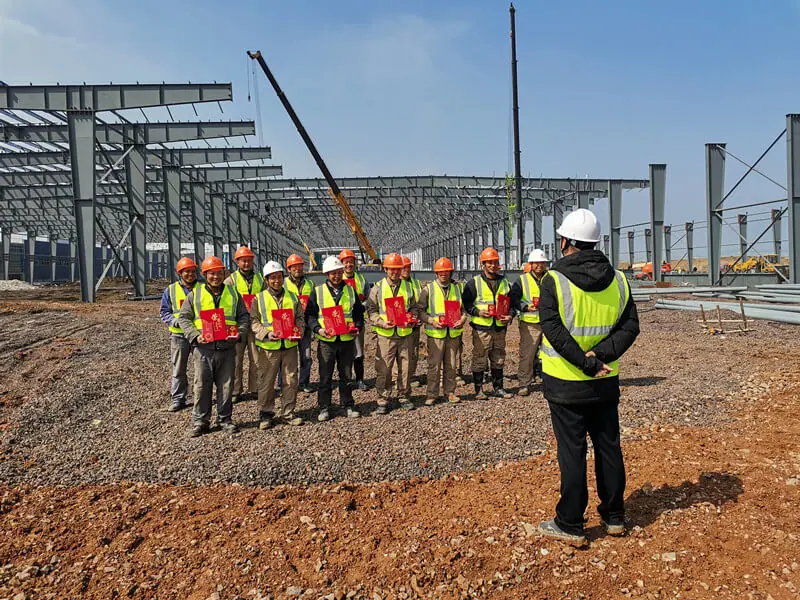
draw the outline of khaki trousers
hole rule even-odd
[[[427,343],[427,396],[435,398],[439,396],[440,386],[440,381],[443,380],[443,391],[445,396],[455,392],[457,368],[457,358],[461,335],[455,338],[448,335],[442,339],[428,336]]]
[[[399,398],[408,398],[410,393],[410,380],[409,371],[410,353],[413,336],[397,337],[386,337],[377,335],[377,341],[376,366],[377,372],[376,389],[379,395],[378,406],[388,405],[391,394],[393,371],[396,363],[397,367],[397,389]]]
[[[485,331],[479,330],[473,328],[472,339],[473,346],[472,353],[472,373],[484,373],[489,365],[493,369],[503,369],[506,353],[505,349],[506,333],[506,326],[498,330],[489,330]]]
[[[519,382],[522,387],[530,387],[534,382],[534,369],[540,344],[542,337],[542,331],[539,323],[530,323],[519,321],[520,341]]]
[[[238,396],[244,393],[243,386],[244,357],[246,350],[249,355],[248,366],[248,385],[247,392],[254,393],[258,390],[258,376],[256,363],[257,349],[258,348],[255,344],[255,337],[253,333],[249,333],[247,340],[240,341],[236,345],[236,359],[233,395]]]
[[[257,347],[256,353],[258,364],[258,408],[260,413],[271,413],[278,418],[291,416],[295,408],[298,388],[298,369],[299,355],[296,347],[277,350],[267,350]],[[280,400],[276,406],[275,382],[280,371],[282,379],[282,384]]]
[[[412,345],[410,349],[409,364],[409,376],[410,380],[415,378],[419,357],[421,329],[418,327],[413,330],[412,336]]]

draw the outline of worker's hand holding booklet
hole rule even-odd
[[[404,297],[400,296],[386,298],[383,300],[386,308],[387,320],[392,326],[397,326],[404,327],[410,324],[409,319],[409,315],[406,310]]]
[[[228,334],[225,319],[224,310],[220,308],[214,309],[202,310],[199,315],[202,325],[202,332],[203,343],[209,343],[217,341],[226,341]]]
[[[300,339],[299,330],[294,324],[294,311],[290,308],[284,309],[271,310],[272,325],[274,334],[281,339],[286,339],[295,341]]]
[[[351,332],[347,324],[342,306],[338,305],[337,306],[322,308],[323,323],[326,331],[336,336],[343,335]]]

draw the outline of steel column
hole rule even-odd
[[[553,225],[554,257],[559,256],[560,242],[560,237],[557,232],[557,230],[563,220],[564,214],[564,205],[559,201],[557,201],[552,204],[553,216]]]
[[[645,243],[646,259],[645,257],[646,262],[653,263],[653,239],[652,230],[647,227],[644,231]],[[654,269],[655,272],[655,266]]]
[[[787,182],[788,214],[788,238],[789,242],[790,282],[796,284],[800,284],[800,114],[789,114],[786,116],[787,122]]]
[[[632,270],[635,259],[635,231],[629,229],[628,234],[628,247],[630,267]]]
[[[94,284],[95,212],[95,188],[96,184],[95,173],[95,120],[93,111],[69,110],[67,114],[73,193],[74,213],[76,225],[81,295],[82,302],[95,302]]]
[[[6,281],[9,279],[10,259],[10,255],[11,233],[8,229],[4,228],[2,232],[2,240],[3,262],[3,277]]]
[[[578,208],[583,208],[588,210],[590,205],[590,196],[588,191],[579,191],[577,195],[578,199]]]
[[[50,236],[50,245],[51,267],[51,278],[50,276],[51,283],[55,283],[56,279],[57,252],[58,248],[58,239],[54,236]]]
[[[249,214],[248,219],[248,241],[251,246],[251,248],[258,259],[260,256],[260,243],[258,235],[258,220],[253,214]],[[309,264],[309,271],[313,268],[311,264]],[[263,265],[259,260],[258,264]]]
[[[687,251],[687,272],[693,272],[694,265],[693,264],[693,252],[694,248],[693,237],[693,222],[685,222],[685,232]]]
[[[137,143],[126,157],[124,162],[125,168],[128,204],[129,222],[133,222],[130,238],[132,257],[132,267],[134,295],[138,297],[146,297],[146,283],[147,279],[146,266],[146,236],[145,165],[145,146]]]
[[[662,281],[663,277],[661,269],[663,251],[661,234],[663,230],[664,222],[666,183],[666,164],[649,164],[650,194],[650,226],[652,233],[652,256],[654,281]]]
[[[70,266],[70,281],[75,283],[76,279],[77,253],[77,244],[75,239],[68,241],[69,246]]]
[[[778,257],[778,262],[780,265],[781,259],[782,248],[781,221],[781,209],[771,209],[771,219],[773,223],[773,251]]]
[[[237,205],[232,202],[227,202],[226,205],[227,240],[229,249],[229,263],[232,270],[236,268],[236,266],[233,258],[235,252],[239,245],[238,242],[241,238],[239,231],[238,214]]]
[[[742,256],[742,260],[746,261],[748,259],[747,250],[748,246],[747,229],[747,214],[739,214],[737,218],[738,222],[738,230],[740,246],[740,255]]]
[[[164,196],[168,247],[169,263],[174,266],[181,257],[181,197],[180,166],[166,165],[162,169],[164,184]],[[174,268],[169,268],[171,281],[178,281],[178,276]]]
[[[620,237],[621,215],[622,187],[622,182],[618,180],[613,180],[608,182],[610,237],[610,261],[615,268],[618,268],[620,257]]]
[[[222,260],[223,254],[223,243],[224,237],[223,228],[225,215],[224,210],[224,199],[221,194],[211,192],[211,199],[212,206],[211,217],[211,226],[213,242],[213,254]]]
[[[606,234],[604,235],[603,236],[603,242],[604,252],[607,257],[609,256],[610,235]]]
[[[542,199],[534,199],[533,202],[532,216],[533,240],[534,248],[541,248],[543,240],[542,234],[543,222],[543,216]],[[517,262],[523,263],[524,258]]]
[[[722,209],[724,193],[725,155],[725,144],[706,144],[706,185],[708,236],[708,265],[709,281],[710,285],[716,285],[720,277],[721,235],[722,231]]]
[[[672,247],[671,232],[671,225],[663,225],[664,245],[664,249],[665,261],[671,264],[671,251]]]
[[[190,187],[193,231],[194,259],[199,265],[205,254],[205,217],[206,189],[202,184],[192,183]]]
[[[245,245],[249,247],[251,245],[251,241],[249,229],[250,224],[249,219],[249,213],[240,206],[237,206],[237,221],[239,225],[239,240],[241,245]]]
[[[36,235],[32,230],[27,233],[26,245],[27,249],[27,274],[26,281],[31,284],[34,284],[35,257]]]

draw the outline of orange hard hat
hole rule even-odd
[[[205,258],[202,263],[201,268],[202,273],[213,271],[224,270],[223,262],[219,258],[215,256]]]
[[[523,272],[525,273],[529,273],[531,269],[531,263],[527,262],[526,262],[523,267]]]
[[[192,269],[197,270],[197,265],[193,259],[189,257],[183,257],[176,263],[176,271],[179,275],[183,270]]]
[[[490,247],[483,250],[480,255],[480,262],[482,263],[486,261],[500,260],[499,254],[496,249]]]
[[[383,268],[393,268],[402,269],[404,265],[403,258],[398,253],[392,252],[385,257],[383,261]]]
[[[351,250],[349,249],[345,249],[340,252],[339,257],[338,255],[339,260],[343,261],[347,258],[351,258],[355,259],[356,257],[355,253]]]
[[[240,246],[236,251],[234,256],[234,260],[237,260],[241,258],[254,258],[255,256],[253,252],[246,246]]]
[[[304,260],[300,256],[296,254],[291,254],[288,258],[286,262],[286,267],[288,268],[294,266],[300,265],[304,265]]]
[[[453,272],[454,268],[453,264],[450,259],[445,257],[440,257],[435,263],[434,268],[434,272],[443,272],[448,271]]]
[[[403,267],[407,267],[412,265],[412,261],[411,261],[410,257],[404,255],[402,256],[401,256],[403,263]]]

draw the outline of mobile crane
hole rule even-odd
[[[354,214],[337,183],[294,110],[265,61],[260,51],[250,52],[246,54],[252,59],[257,61],[273,88],[321,171],[329,186],[328,192],[339,209],[342,216],[356,239],[362,254],[362,261],[365,253],[373,264],[380,264],[380,259],[370,243],[355,214]]]

